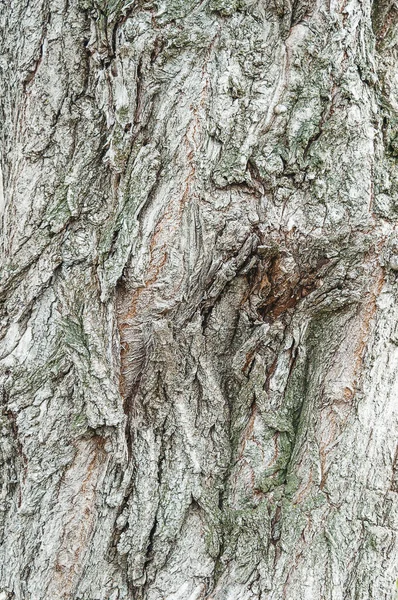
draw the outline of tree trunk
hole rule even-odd
[[[319,0],[158,0],[3,0],[0,7],[1,136],[1,415],[0,600],[393,600],[398,576],[398,326],[397,283],[398,261],[398,9],[386,0]]]

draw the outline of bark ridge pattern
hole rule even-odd
[[[0,333],[1,434],[0,449],[0,599],[14,600],[393,600],[398,576],[398,318],[397,287],[398,147],[397,10],[391,2],[354,0],[5,0],[0,3],[1,216]]]

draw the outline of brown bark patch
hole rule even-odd
[[[63,528],[56,557],[53,576],[47,591],[48,598],[68,599],[72,597],[74,589],[83,570],[85,560],[89,547],[97,516],[95,507],[97,483],[104,466],[106,456],[103,445],[103,439],[97,436],[90,439],[81,439],[76,444],[77,453],[74,460],[66,472],[63,478],[58,498],[59,506],[62,513]]]

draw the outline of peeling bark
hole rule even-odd
[[[398,401],[397,273],[398,269],[398,137],[397,22],[395,5],[381,2],[296,2],[255,0],[6,0],[0,5],[1,213],[0,341],[1,413],[0,600],[393,600],[398,578]]]

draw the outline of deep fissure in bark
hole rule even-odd
[[[0,6],[1,214],[0,336],[1,422],[0,600],[226,600],[369,600],[394,599],[398,549],[397,450],[397,323],[398,215],[397,127],[398,115],[396,7],[388,2],[295,3],[242,0],[177,0],[128,2],[124,0],[35,0],[26,4],[5,2]]]

